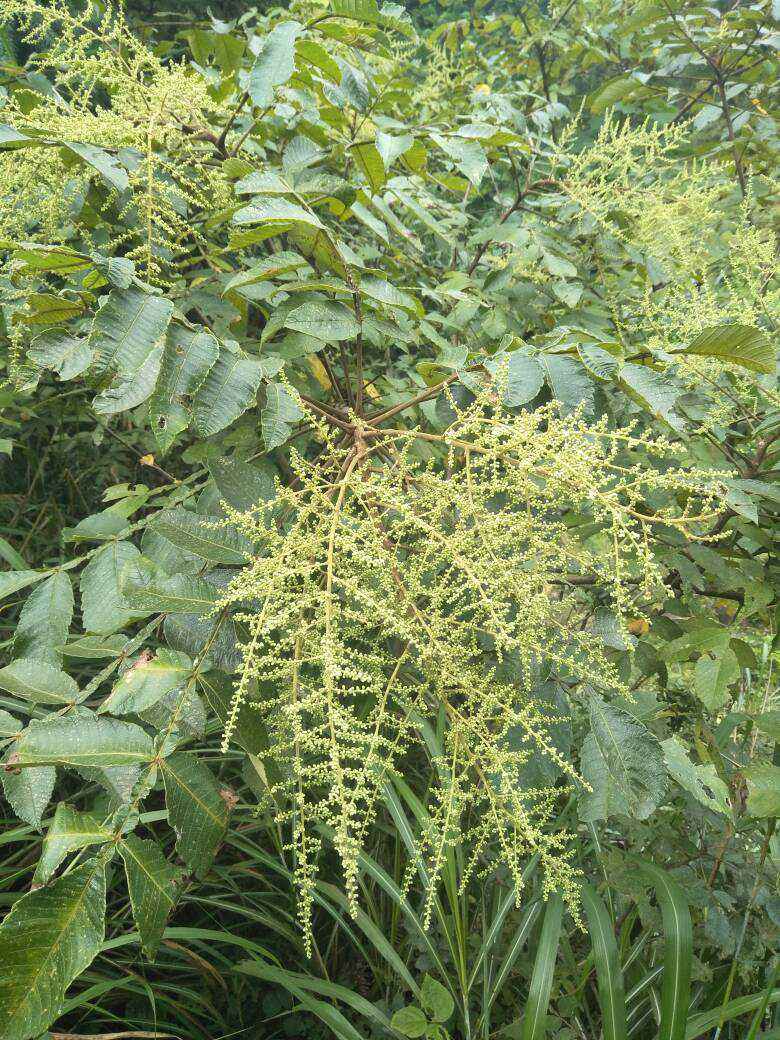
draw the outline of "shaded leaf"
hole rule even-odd
[[[223,347],[216,362],[210,369],[194,398],[193,405],[194,424],[199,434],[205,437],[211,436],[226,428],[254,404],[257,391],[264,375],[264,366],[260,360],[227,350]]]
[[[156,842],[139,838],[129,833],[119,845],[119,851],[124,863],[134,921],[140,935],[142,947],[147,957],[153,959],[163,935],[166,921],[178,898],[181,871],[168,863]]]
[[[175,545],[203,559],[216,564],[240,566],[247,563],[251,554],[251,545],[247,539],[217,516],[202,516],[180,508],[161,512],[155,519],[153,527]]]
[[[177,851],[189,868],[198,876],[202,876],[208,871],[227,824],[228,812],[226,802],[221,796],[213,776],[209,769],[190,754],[177,753],[162,761],[161,766],[164,779],[169,820],[177,835]]]

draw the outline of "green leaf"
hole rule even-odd
[[[52,575],[31,593],[20,614],[14,637],[14,651],[17,656],[37,659],[57,665],[61,662],[61,647],[66,641],[73,613],[74,603],[72,584],[67,575],[60,571]]]
[[[592,417],[595,412],[595,395],[594,384],[579,361],[562,355],[542,354],[538,359],[543,366],[552,395],[561,405],[562,414],[566,415],[580,408],[584,416]]]
[[[250,754],[257,755],[269,748],[269,738],[265,723],[251,695],[257,688],[254,683],[250,690],[250,696],[243,700],[234,723],[232,739]],[[233,682],[226,676],[215,670],[205,675],[200,675],[200,685],[205,693],[209,704],[217,717],[224,725],[230,717],[234,692]]]
[[[131,378],[137,373],[154,349],[162,343],[173,312],[173,302],[132,287],[127,289],[114,289],[103,299],[94,319],[88,342],[94,354],[89,374],[96,379],[103,380],[116,377]]]
[[[77,715],[50,716],[42,720],[33,720],[17,743],[7,763],[16,766],[58,765],[77,768],[124,766],[149,762],[153,755],[152,740],[143,729],[131,723],[81,713]]]
[[[424,1013],[417,1006],[411,1005],[400,1009],[393,1014],[391,1021],[391,1027],[412,1040],[423,1036],[428,1025],[428,1021]]]
[[[64,656],[84,660],[98,660],[118,657],[124,650],[126,639],[120,635],[109,636],[91,635],[83,635],[67,643],[62,649]]]
[[[24,558],[11,544],[7,539],[0,537],[0,558],[4,559],[10,566],[22,570],[26,569],[26,562]]]
[[[254,104],[262,109],[269,106],[274,98],[274,88],[288,82],[294,70],[295,44],[298,37],[303,31],[303,26],[294,20],[277,24],[271,32],[263,38],[260,51],[250,72],[247,88]]]
[[[220,599],[221,590],[200,577],[178,574],[168,577],[144,557],[129,565],[122,577],[122,592],[129,604],[145,617],[150,613],[191,613],[200,615],[211,611]]]
[[[661,743],[667,768],[670,775],[702,804],[713,811],[726,815],[730,814],[727,786],[718,776],[714,766],[710,763],[703,765],[696,765],[691,761],[685,748],[675,737],[671,737]]]
[[[563,900],[556,894],[549,897],[544,917],[522,1022],[521,1040],[541,1040],[547,1033],[546,1022],[561,929],[563,910]]]
[[[748,767],[743,773],[748,786],[747,811],[751,816],[761,818],[770,818],[780,816],[780,766],[766,763],[757,763]]]
[[[250,204],[238,210],[233,216],[233,223],[240,225],[253,224],[268,224],[273,230],[272,234],[284,230],[298,223],[324,230],[324,226],[315,214],[299,205],[283,198],[258,198]]]
[[[414,37],[416,33],[410,18],[402,5],[395,3],[385,3],[380,10],[376,0],[331,0],[330,9],[334,15],[372,25],[395,30],[409,37]]]
[[[217,564],[241,566],[247,563],[251,555],[251,545],[247,539],[217,516],[202,516],[178,507],[178,509],[162,511],[154,521],[154,528],[175,545],[207,561]]]
[[[211,457],[208,462],[209,470],[221,496],[229,505],[238,510],[245,511],[262,502],[271,502],[276,496],[275,478],[277,474],[272,464],[262,460],[257,463],[219,457]]]
[[[154,705],[166,694],[184,684],[192,671],[192,661],[188,656],[175,651],[160,649],[155,657],[150,660],[140,659],[128,668],[123,674],[109,696],[98,709],[99,714],[107,712],[117,715],[133,713],[138,714]]]
[[[589,106],[591,111],[596,115],[600,115],[621,101],[629,99],[638,91],[643,90],[643,85],[631,75],[621,75],[600,86],[590,98]]]
[[[618,379],[619,383],[632,399],[651,414],[666,423],[677,432],[682,432],[685,428],[683,420],[675,411],[675,406],[681,390],[668,374],[656,371],[648,367],[634,364],[625,364],[619,370]]]
[[[153,348],[137,370],[128,375],[119,375],[102,391],[93,399],[92,408],[98,415],[113,415],[135,408],[150,397],[156,385],[160,369],[163,351],[162,344],[157,343]]]
[[[192,754],[176,753],[160,762],[164,780],[169,821],[177,835],[177,851],[189,868],[199,877],[206,875],[227,825],[228,813],[226,801],[222,798],[211,771]]]
[[[182,871],[169,864],[155,841],[141,839],[129,833],[119,844],[119,852],[124,862],[133,917],[141,939],[141,945],[147,957],[154,959],[165,929],[165,923],[178,898]]]
[[[120,192],[124,192],[129,186],[129,175],[117,158],[98,146],[90,144],[75,142],[67,142],[65,146],[67,150],[76,156],[99,173],[108,186]]]
[[[20,733],[24,727],[23,724],[8,712],[4,710],[0,710],[0,738],[9,737],[14,737]]]
[[[254,404],[257,391],[265,373],[263,362],[221,347],[218,358],[195,395],[193,406],[194,424],[199,434],[204,437],[212,436],[226,428]]]
[[[722,708],[728,699],[728,687],[739,679],[740,671],[739,663],[731,648],[726,648],[714,657],[702,655],[696,663],[694,679],[694,690],[696,695],[709,710],[714,712]]]
[[[707,328],[697,335],[691,343],[680,349],[677,353],[711,357],[761,373],[774,374],[776,366],[776,350],[766,333],[757,327],[739,324],[730,324]]]
[[[28,658],[19,658],[0,670],[0,688],[16,696],[33,703],[61,705],[77,701],[79,697],[78,685],[72,678],[55,665],[43,660]]]
[[[89,366],[92,361],[93,351],[87,340],[62,329],[55,328],[44,331],[33,339],[27,353],[30,360],[39,367],[54,369],[62,380],[70,380],[83,373]]]
[[[342,304],[333,301],[321,300],[315,300],[301,304],[289,312],[284,323],[286,328],[311,335],[326,342],[334,342],[354,338],[360,331],[360,327],[352,311]]]
[[[423,979],[420,991],[420,999],[423,1009],[432,1020],[439,1023],[445,1023],[453,1013],[455,1004],[450,992],[439,982],[427,973]]]
[[[105,546],[87,565],[81,575],[80,583],[83,623],[87,631],[99,634],[109,634],[125,627],[129,622],[146,617],[145,612],[133,608],[121,593],[119,581],[121,573],[128,563],[137,561],[141,555],[137,548],[130,542],[118,541]]]
[[[457,169],[477,188],[488,169],[488,161],[484,149],[478,141],[432,133],[431,138],[455,164]]]
[[[589,935],[593,949],[593,957],[596,970],[601,1017],[604,1040],[626,1040],[627,1032],[626,1005],[624,983],[613,925],[603,901],[591,885],[585,884],[582,889],[582,902],[587,918]]]
[[[234,622],[223,617],[202,617],[193,613],[167,615],[164,624],[164,633],[169,646],[194,656],[201,653],[205,645],[209,644],[208,660],[216,667],[225,672],[232,673],[238,670],[243,659]]]
[[[657,1040],[684,1040],[690,1002],[690,980],[693,948],[692,927],[690,912],[683,891],[667,872],[645,861],[638,861],[639,869],[652,880],[662,912],[665,945],[664,952],[664,967],[661,1000],[661,1018]]]
[[[51,798],[55,784],[56,772],[53,767],[47,766],[39,768],[0,770],[0,779],[2,783],[5,797],[18,817],[37,829],[41,828],[42,816]],[[17,729],[22,729],[20,724]]]
[[[352,144],[350,151],[364,177],[371,194],[381,191],[387,180],[387,175],[382,157],[373,141]]]
[[[541,390],[545,377],[543,369],[537,360],[521,350],[516,350],[505,356],[506,366],[506,386],[502,400],[507,407],[517,407],[525,404],[533,400]],[[499,364],[503,366],[504,358],[498,358]]]
[[[9,571],[0,573],[0,600],[28,586],[40,581],[47,576],[45,572],[33,570],[20,570],[18,571]]]
[[[758,993],[734,998],[712,1010],[690,1016],[686,1025],[684,1040],[698,1040],[706,1034],[712,1035],[711,1031],[720,1027],[724,1024],[753,1011],[760,1012],[762,1008],[765,1012],[768,1005],[780,1002],[780,988],[773,988],[769,992],[765,990]],[[780,1040],[780,1033],[776,1027],[757,1035],[755,1040]],[[752,1034],[748,1032],[743,1040],[753,1040]]]
[[[270,451],[284,443],[292,435],[293,426],[304,414],[298,403],[283,384],[277,383],[270,383],[266,389],[266,400],[261,415],[261,431],[266,449]]]
[[[35,871],[34,882],[40,884],[46,883],[66,857],[71,853],[91,845],[107,843],[112,837],[112,832],[100,822],[98,818],[90,813],[80,812],[64,802],[59,802],[44,838],[41,855]],[[26,770],[23,772],[35,772],[35,770]]]
[[[780,744],[780,710],[773,710],[760,714],[754,718],[754,724],[757,729],[771,738]]]
[[[191,400],[202,385],[219,356],[219,344],[211,333],[192,330],[173,322],[169,327],[156,386],[149,405],[149,420],[159,446],[163,453],[169,449],[179,434],[186,430],[192,418]]]
[[[39,1035],[58,1017],[67,987],[89,965],[100,950],[104,938],[106,897],[105,864],[101,859],[92,859],[50,884],[18,899],[0,926],[0,963],[4,964],[0,984],[0,1034],[4,1040],[28,1040]]]
[[[648,729],[626,712],[607,703],[592,691],[589,698],[591,730],[583,745],[581,759],[582,774],[593,789],[581,796],[580,807],[581,818],[588,822],[604,819],[615,813],[639,819],[646,819],[663,799],[666,789],[666,772],[660,744]]]

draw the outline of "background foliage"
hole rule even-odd
[[[779,1036],[777,972],[780,768],[777,690],[778,448],[776,220],[778,11],[775,5],[632,2],[388,4],[351,0],[256,8],[171,5],[166,11],[9,0],[3,5],[0,219],[3,252],[0,525],[2,810],[0,1035],[6,1040],[49,1035],[555,1037],[751,1038]],[[360,595],[372,582],[404,580],[423,559],[411,603],[440,619],[438,674],[420,657],[403,673],[403,615],[391,603],[379,633],[345,631],[336,679],[313,650],[306,752],[274,730],[303,623],[334,602],[321,561],[329,546]],[[335,762],[367,718],[386,726],[376,685],[391,659],[419,700],[377,782],[331,800],[317,720],[343,722]],[[325,479],[368,513],[389,494],[387,473],[402,472],[394,504],[429,522],[437,543],[403,537],[350,558],[360,519],[310,488]],[[456,599],[428,599],[426,581],[474,606],[474,581],[453,581],[463,549],[505,615],[459,654]],[[514,847],[485,806],[526,803],[544,807]],[[518,448],[506,469],[483,467],[474,499],[470,453],[495,450],[482,419]],[[268,588],[279,611],[263,666],[248,648]],[[596,429],[630,437],[614,458],[622,479],[586,452]],[[457,711],[487,726],[463,765]],[[305,785],[316,856],[303,857],[297,784]],[[519,486],[534,524],[524,556],[515,539]],[[321,502],[291,540],[289,514]],[[611,527],[600,499],[632,516]],[[529,602],[541,611],[521,641]],[[304,548],[286,565],[279,544]]]

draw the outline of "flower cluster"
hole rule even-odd
[[[565,685],[622,691],[621,679],[588,623],[589,585],[598,588],[622,620],[638,596],[658,596],[663,580],[653,550],[653,530],[671,526],[693,537],[705,531],[720,492],[717,477],[673,468],[673,445],[559,416],[554,404],[529,414],[495,414],[483,395],[442,434],[359,427],[351,446],[339,446],[330,435],[318,462],[294,456],[295,482],[279,487],[274,503],[228,517],[255,545],[254,559],[233,579],[221,605],[234,607],[251,634],[223,742],[226,748],[244,703],[261,714],[267,730],[267,798],[279,821],[290,825],[296,859],[304,926],[308,924],[320,839],[328,834],[341,859],[350,906],[357,904],[360,850],[398,763],[426,751],[434,758],[436,782],[419,839],[419,858],[429,883],[427,911],[450,846],[467,836],[470,856],[466,877],[500,863],[507,867],[520,894],[522,864],[531,853],[539,853],[547,885],[575,899],[576,886],[564,832],[554,824],[561,788],[527,789],[519,781],[520,770],[533,754],[549,757],[571,784],[580,781],[554,747],[550,706],[535,695],[541,678],[553,676]]]

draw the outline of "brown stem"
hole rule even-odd
[[[731,144],[735,167],[743,198],[745,197],[747,191],[746,180],[741,158],[737,147],[729,103],[725,90],[725,84],[719,69],[716,75],[716,81],[724,117],[726,122],[728,138]]]

